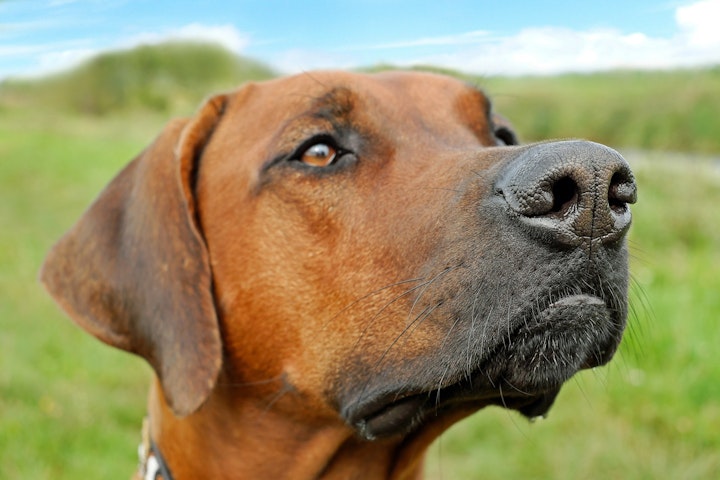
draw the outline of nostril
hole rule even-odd
[[[561,178],[555,182],[552,188],[553,204],[550,213],[563,214],[569,210],[571,206],[577,203],[578,199],[578,184],[571,178],[566,176]]]
[[[608,200],[610,208],[617,213],[622,213],[628,210],[627,204],[635,203],[636,199],[636,186],[633,179],[625,172],[620,171],[615,173],[612,177],[608,189]]]

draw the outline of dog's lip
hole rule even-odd
[[[580,316],[580,311],[586,316],[594,315],[602,318],[601,325],[606,327],[613,324],[612,315],[612,310],[608,305],[605,300],[597,296],[589,294],[576,294],[567,296],[549,304],[547,308],[539,316],[551,317],[554,316],[564,319],[562,321],[569,327],[573,326],[575,322],[571,324],[567,324],[567,318],[573,318],[575,315]],[[598,367],[607,363],[612,357],[618,344],[615,344],[614,347],[596,351],[596,355],[589,357],[579,368],[584,369]],[[561,312],[565,312],[566,316]]]
[[[606,307],[605,302],[600,298],[596,296],[587,294],[578,294],[567,296],[549,304],[548,309],[566,306],[585,306],[596,305]]]
[[[369,440],[407,434],[429,418],[442,416],[445,412],[464,407],[474,410],[490,405],[497,405],[516,410],[531,420],[540,417],[545,417],[560,389],[560,385],[533,394],[521,392],[510,389],[505,393],[496,389],[484,389],[480,391],[470,391],[465,382],[461,382],[438,390],[402,395],[391,395],[377,398],[359,408],[349,420],[361,436]]]
[[[419,393],[402,396],[388,397],[379,397],[359,408],[350,420],[362,437],[370,440],[391,435],[399,431],[403,432],[411,430],[415,423],[422,420],[421,416],[428,401],[428,393]]]
[[[580,370],[602,366],[611,359],[619,343],[620,338],[618,334],[624,326],[619,324],[612,307],[602,298],[590,293],[580,293],[562,296],[551,302],[532,316],[526,316],[526,320],[510,335],[515,339],[512,352],[504,345],[494,354],[500,361],[520,358],[525,360],[522,364],[535,369],[539,374],[544,370],[554,370],[553,378],[548,379],[541,375],[535,381],[521,380],[510,370],[500,374],[511,384],[520,385],[524,388],[540,390],[550,385],[546,381],[560,385]],[[561,352],[571,352],[566,356]],[[516,372],[521,372],[522,368],[517,368]]]

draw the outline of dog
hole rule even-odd
[[[626,324],[628,275],[626,239],[637,189],[630,167],[617,152],[600,144],[575,140],[520,145],[511,124],[495,112],[483,91],[447,76],[415,72],[386,72],[372,75],[324,71],[247,84],[235,91],[210,97],[191,119],[170,121],[156,140],[113,179],[86,213],[49,252],[40,275],[45,287],[72,319],[103,342],[145,358],[156,374],[149,393],[147,437],[138,478],[213,479],[278,478],[307,479],[420,479],[425,449],[450,425],[488,405],[500,405],[531,418],[546,415],[563,383],[580,370],[606,364],[616,351]]]

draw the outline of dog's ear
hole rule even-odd
[[[41,280],[54,298],[78,324],[104,342],[141,356],[149,362],[159,378],[170,406],[177,415],[183,416],[193,412],[204,402],[215,384],[222,360],[222,348],[219,326],[213,298],[209,255],[198,225],[193,191],[195,171],[200,155],[222,115],[226,100],[223,95],[209,100],[191,121],[179,120],[169,123],[154,143],[128,165],[105,189],[80,219],[50,251],[41,270]]]

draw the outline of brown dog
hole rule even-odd
[[[619,344],[626,318],[627,255],[624,237],[631,220],[628,204],[635,201],[635,185],[629,166],[616,152],[601,145],[574,141],[518,146],[509,125],[493,115],[489,100],[478,90],[448,77],[416,73],[359,74],[320,72],[244,86],[236,92],[211,98],[192,119],[170,122],[157,140],[112,181],[89,210],[50,252],[41,275],[46,287],[72,318],[102,341],[146,358],[158,376],[148,400],[153,463],[160,463],[159,474],[177,479],[310,478],[416,478],[421,476],[423,451],[447,426],[487,405],[503,405],[531,417],[546,414],[562,384],[580,369],[606,364]]]

